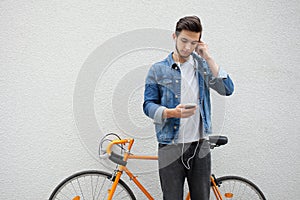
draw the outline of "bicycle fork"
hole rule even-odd
[[[114,182],[109,192],[108,200],[111,200],[113,196],[120,179],[120,178],[124,170],[126,173],[135,184],[136,184],[149,200],[154,200],[154,199],[151,195],[143,186],[137,179],[137,177],[132,174],[127,167],[123,166],[120,166],[120,167],[116,174]]]
[[[217,181],[216,177],[213,175],[212,175],[210,179],[211,179],[211,186],[217,200],[223,200],[222,196],[218,188],[220,186],[218,182]]]
[[[111,177],[115,180],[114,181],[113,184],[111,188],[108,192],[108,200],[111,200],[118,184],[121,176],[122,174],[122,170],[119,170],[115,173],[117,174]]]
[[[212,173],[211,180],[211,186],[215,195],[216,199],[219,200],[223,200],[223,198],[218,188],[220,187],[220,183],[221,185],[222,183],[218,181],[214,175]],[[233,198],[233,193],[229,192],[225,193],[224,195],[226,199],[230,199]]]

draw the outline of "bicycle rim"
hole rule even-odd
[[[74,197],[80,197],[80,200],[106,200],[111,187],[113,183],[111,179],[112,175],[108,173],[100,171],[88,170],[90,171],[85,171],[77,173],[69,177],[64,180],[58,185],[50,196],[49,200],[70,200],[77,199]],[[113,199],[116,200],[136,200],[135,196],[129,187],[121,180],[120,180],[116,189]]]
[[[260,189],[252,182],[244,178],[236,176],[225,176],[217,179],[217,183],[219,183],[219,187],[218,188],[224,200],[230,199],[231,200],[266,200],[265,196],[264,195]],[[214,194],[212,191],[210,200],[215,200],[217,199]]]

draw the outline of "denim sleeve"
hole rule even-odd
[[[163,112],[165,108],[165,107],[160,105],[161,103],[161,97],[158,84],[156,80],[156,78],[155,71],[153,67],[151,67],[146,78],[145,88],[144,93],[144,97],[143,110],[145,114],[149,117],[154,120],[154,123],[158,124],[162,124],[164,121],[162,117]]]
[[[219,67],[218,77],[213,76],[211,71],[206,61],[204,59],[202,63],[202,64],[206,72],[207,77],[205,77],[209,80],[205,80],[208,82],[209,87],[213,89],[220,94],[228,96],[232,94],[234,90],[234,85],[230,77],[226,71],[221,67]]]
[[[211,85],[215,83],[218,79],[226,79],[228,76],[227,72],[222,68],[220,66],[219,69],[218,76],[216,77],[211,74],[210,77],[209,82]]]
[[[193,55],[194,57],[198,62],[199,71],[203,74],[205,74],[203,76],[208,87],[212,88],[213,89],[220,94],[228,96],[232,94],[234,90],[234,85],[230,77],[225,70],[220,67],[219,69],[218,76],[216,77],[213,76],[211,71],[206,61],[201,57],[198,54],[194,53]]]
[[[223,79],[227,78],[228,74],[227,73],[223,68],[219,67],[219,71],[217,79],[218,78],[222,78]]]
[[[160,107],[159,106],[155,112],[153,120],[154,120],[154,124],[163,124],[165,121],[165,119],[163,119],[163,113],[166,108],[167,107],[161,106]]]
[[[232,94],[234,90],[234,85],[230,77],[224,69],[220,67],[219,70],[218,75],[219,76],[215,77],[210,73],[208,83],[209,81],[209,86],[213,89],[219,93],[219,94],[228,96]]]

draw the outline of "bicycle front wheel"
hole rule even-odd
[[[89,170],[90,171],[85,171],[77,173],[67,178],[60,183],[54,190],[49,199],[50,200],[71,200],[75,199],[86,200],[107,200],[109,192],[112,185],[113,184],[112,175],[103,171]],[[113,197],[114,200],[136,200],[136,199],[133,193],[126,183],[119,179],[119,182]]]
[[[237,176],[225,176],[217,179],[216,181],[219,185],[218,189],[219,189],[220,192],[223,199],[242,200],[266,200],[265,196],[264,195],[260,189],[252,182],[244,178]],[[215,200],[217,199],[213,193],[212,192],[210,200]]]

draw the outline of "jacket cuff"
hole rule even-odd
[[[209,83],[212,84],[216,83],[216,81],[222,79],[226,79],[228,76],[227,72],[220,67],[219,69],[218,76],[216,77],[213,76],[211,80],[210,79]]]
[[[219,70],[218,77],[215,78],[226,79],[228,75],[226,71],[222,68],[220,66]]]
[[[166,108],[167,107],[161,106],[155,111],[155,112],[153,120],[154,120],[154,124],[163,124],[165,121],[165,119],[163,119],[163,113]]]

